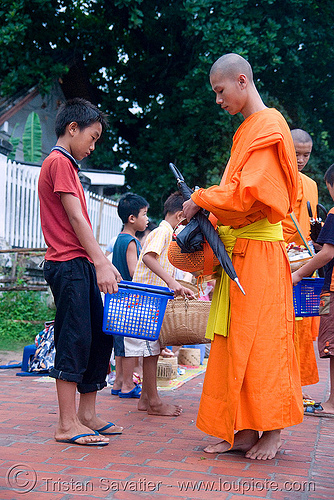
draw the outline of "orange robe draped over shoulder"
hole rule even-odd
[[[293,210],[299,223],[304,235],[309,242],[310,238],[310,217],[307,208],[307,201],[310,202],[313,215],[316,219],[316,206],[318,202],[318,191],[316,182],[301,172],[298,172],[298,187],[296,204],[294,205]],[[283,232],[286,243],[294,242],[298,245],[304,245],[304,244],[290,216],[287,216],[282,222]]]
[[[225,440],[233,446],[235,430],[250,429],[261,431],[279,429],[299,423],[303,420],[302,396],[299,371],[293,344],[294,317],[290,268],[283,241],[264,241],[239,238],[236,242],[233,252],[233,264],[246,293],[245,297],[234,282],[230,282],[230,325],[228,337],[215,334],[208,362],[197,421],[197,425],[202,431]],[[290,131],[282,115],[276,109],[265,109],[249,116],[241,125],[234,136],[230,160],[220,185],[196,191],[192,196],[193,202],[213,213],[222,224],[238,228],[267,217],[270,223],[276,223],[284,219],[294,206],[297,195],[297,162]]]
[[[319,329],[320,317],[306,317],[301,319],[296,319],[295,328],[294,343],[298,362],[300,369],[301,382],[302,386],[316,384],[319,380],[317,365],[313,343],[313,339],[317,337]],[[306,239],[310,241],[310,217],[307,208],[307,201],[310,202],[313,215],[316,218],[316,206],[318,202],[318,191],[316,182],[311,179],[303,173],[299,172],[297,201],[294,207],[294,212]],[[290,216],[288,216],[282,223],[284,238],[287,243],[294,242],[299,245],[304,244]]]

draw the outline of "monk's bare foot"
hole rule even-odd
[[[226,441],[222,441],[216,444],[207,446],[204,450],[204,452],[209,453],[223,453],[229,451],[235,450],[242,451],[246,451],[250,450],[259,439],[259,435],[257,431],[253,430],[243,430],[237,432],[234,437],[234,443],[232,449],[230,444]]]
[[[74,422],[72,426],[68,428],[63,428],[58,424],[54,436],[56,441],[60,441],[60,442],[73,439],[73,437],[83,434],[91,434],[86,436],[80,437],[74,441],[78,444],[87,444],[100,442],[104,442],[109,443],[109,438],[98,434],[94,436],[94,431],[90,428],[84,425],[79,421],[78,422]]]
[[[282,443],[281,440],[281,430],[273,430],[271,431],[265,431],[255,445],[250,449],[249,449],[245,455],[246,458],[261,460],[268,460],[274,458]]]

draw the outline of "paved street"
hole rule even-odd
[[[93,499],[97,498],[126,500],[143,499],[208,499],[234,500],[265,499],[280,500],[286,499],[315,500],[334,499],[334,418],[305,417],[304,423],[283,431],[284,445],[274,460],[262,462],[247,459],[240,453],[234,452],[212,456],[202,452],[204,445],[218,441],[196,429],[195,422],[204,375],[200,375],[176,390],[163,392],[161,397],[171,402],[183,404],[184,411],[180,417],[155,417],[136,410],[136,400],[121,399],[110,395],[110,388],[105,389],[98,395],[98,412],[112,421],[125,427],[123,435],[112,437],[109,447],[94,448],[57,443],[52,438],[57,415],[55,384],[51,379],[15,377],[16,369],[0,370],[0,423],[0,500],[51,500]],[[321,380],[318,385],[306,389],[318,401],[323,400],[328,388],[328,360],[318,361]]]

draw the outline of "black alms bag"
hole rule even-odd
[[[204,238],[202,232],[196,219],[191,219],[189,223],[178,233],[176,237],[176,241],[181,250],[182,253],[192,253],[203,249]]]

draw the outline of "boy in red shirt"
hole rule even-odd
[[[106,293],[113,293],[117,291],[120,274],[103,253],[94,237],[87,210],[84,192],[78,176],[79,165],[76,163],[94,151],[96,144],[107,124],[106,119],[98,108],[83,99],[75,98],[62,105],[56,117],[55,129],[58,142],[42,165],[38,187],[42,228],[47,247],[44,268],[44,276],[51,288],[57,309],[54,328],[56,354],[54,367],[50,375],[56,379],[56,384],[59,409],[59,419],[55,433],[56,441],[82,445],[107,445],[110,439],[104,435],[121,434],[122,428],[97,416],[95,409],[97,391],[106,386],[105,380],[112,348],[112,336],[105,335],[102,331],[103,307],[100,291]],[[78,410],[76,408],[76,389],[81,395]]]

